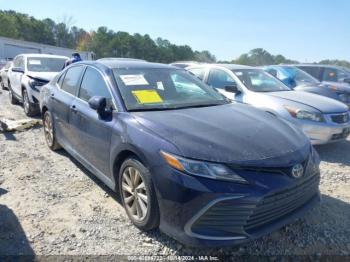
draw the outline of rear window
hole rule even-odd
[[[61,58],[41,57],[28,57],[27,61],[27,65],[28,71],[37,72],[60,72],[64,67],[64,65],[66,60],[65,58]]]

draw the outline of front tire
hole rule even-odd
[[[159,209],[155,191],[151,180],[151,176],[149,171],[141,162],[134,158],[130,158],[124,161],[120,169],[119,178],[119,189],[122,202],[123,205],[129,218],[135,226],[142,230],[146,231],[154,229],[159,226]]]
[[[44,114],[43,119],[43,123],[45,139],[48,146],[51,150],[55,151],[61,148],[61,147],[57,141],[55,136],[55,132],[53,122],[52,117],[49,111],[46,111]]]
[[[26,115],[32,117],[30,116],[35,116],[37,111],[33,104],[30,102],[28,93],[26,89],[24,89],[22,93],[22,99],[24,111]]]

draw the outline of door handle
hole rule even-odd
[[[75,105],[72,105],[71,108],[72,112],[77,113],[78,111]]]
[[[50,99],[55,100],[55,96],[54,98],[55,94],[53,92],[50,96]]]

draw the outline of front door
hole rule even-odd
[[[110,176],[109,163],[110,165],[110,147],[111,143],[112,129],[114,122],[112,115],[108,117],[102,117],[94,110],[89,106],[88,102],[91,97],[96,96],[105,97],[107,101],[107,110],[114,111],[115,107],[108,85],[100,72],[93,68],[88,66],[84,74],[77,97],[73,102],[71,106],[70,115],[72,131],[72,138],[74,141],[74,147],[79,155],[91,166],[106,176]]]

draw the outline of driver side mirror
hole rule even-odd
[[[107,110],[106,109],[107,105],[107,101],[105,97],[98,96],[94,96],[89,99],[88,103],[91,109],[96,110],[100,117],[104,119],[105,118],[110,115],[111,112]]]
[[[238,94],[241,92],[238,88],[236,84],[237,83],[233,83],[227,86],[225,86],[224,90],[227,92]]]
[[[14,67],[10,70],[12,70],[12,72],[22,73],[23,75],[24,71],[22,68],[18,67]]]

